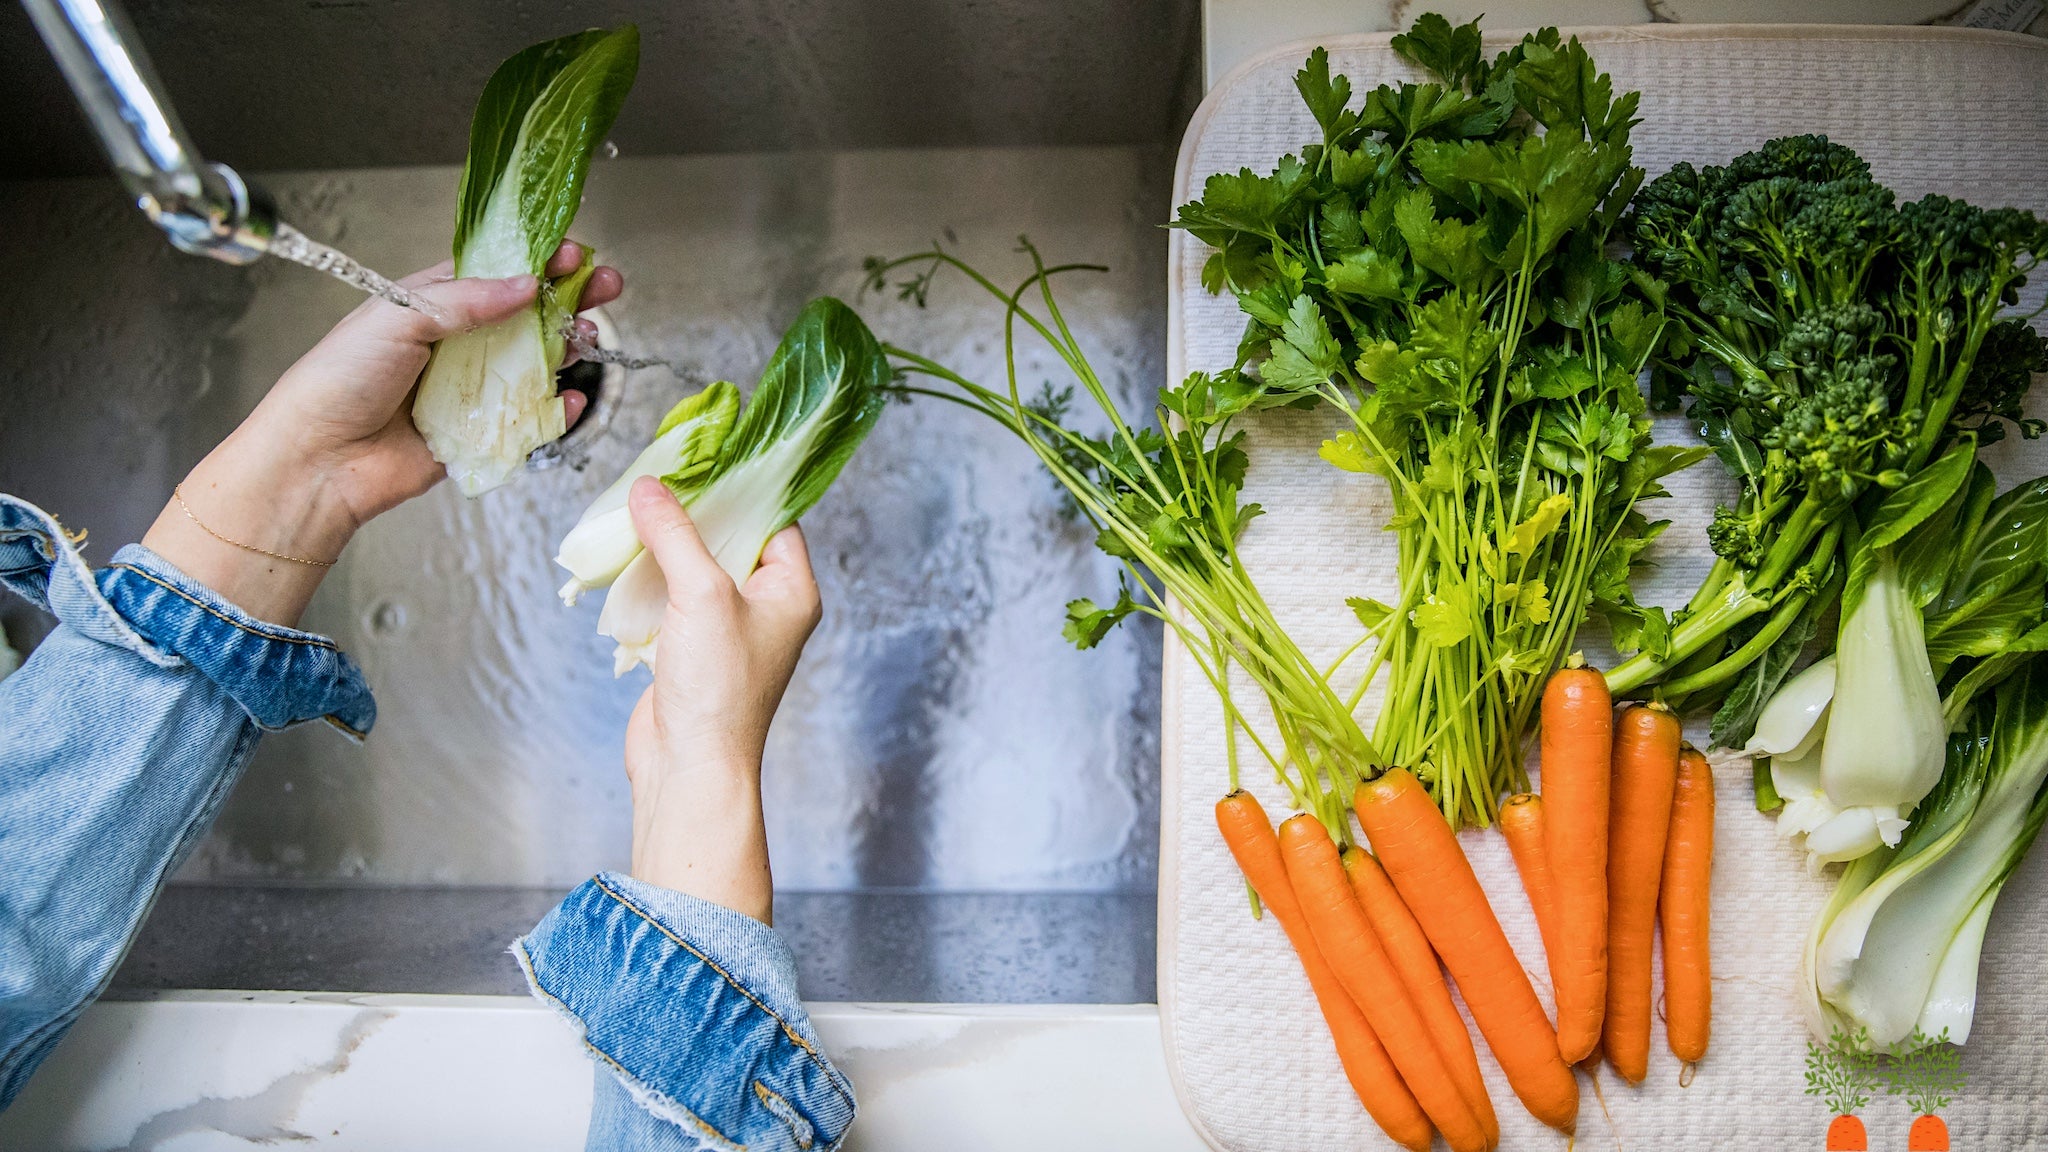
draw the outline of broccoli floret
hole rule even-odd
[[[1765,362],[1770,368],[1795,368],[1807,383],[1818,383],[1835,364],[1867,351],[1875,341],[1881,318],[1876,309],[1860,300],[1817,308],[1801,314],[1784,330],[1777,348]]]
[[[1774,138],[1757,150],[1737,157],[1725,168],[1707,170],[1733,186],[1779,177],[1788,177],[1802,181],[1823,182],[1853,177],[1868,177],[1869,165],[1853,149],[1831,142],[1824,134]]]
[[[1958,424],[1974,419],[1980,443],[1991,443],[2003,438],[2008,421],[2027,439],[2038,438],[2048,426],[2042,419],[2023,417],[2023,404],[2035,374],[2048,373],[2048,339],[2034,332],[2024,320],[2010,319],[1994,324],[1988,331],[1964,385],[1957,409]]]
[[[1842,362],[1828,371],[1815,388],[1785,411],[1778,426],[1763,436],[1765,445],[1783,450],[1808,487],[1823,496],[1838,494],[1843,501],[1851,500],[1879,473],[1895,466],[1903,454],[1912,432],[1912,413],[1892,414],[1891,397],[1896,358],[1866,355]]]
[[[1707,529],[1708,540],[1715,555],[1745,568],[1755,568],[1763,562],[1764,551],[1754,525],[1747,519],[1728,507],[1717,507],[1713,520]]]
[[[1897,227],[1895,194],[1863,175],[1804,185],[1800,207],[1786,225],[1786,235],[1802,257],[1823,262],[1847,264],[1870,258],[1894,237]]]
[[[1637,261],[1664,275],[1681,271],[1704,257],[1702,246],[1709,236],[1712,225],[1701,212],[1703,201],[1700,173],[1689,163],[1683,161],[1639,190],[1631,205],[1630,214],[1624,226]]]

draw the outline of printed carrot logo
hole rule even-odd
[[[1887,1095],[1903,1097],[1914,1116],[1908,1134],[1907,1152],[1950,1152],[1948,1128],[1938,1113],[1956,1100],[1964,1084],[1960,1050],[1949,1042],[1946,1029],[1932,1038],[1919,1031],[1883,1052],[1874,1051],[1866,1028],[1850,1034],[1837,1029],[1825,1044],[1808,1042],[1805,1094],[1822,1098],[1833,1115],[1826,1134],[1827,1152],[1869,1152],[1866,1127],[1856,1113],[1866,1107],[1881,1086]]]
[[[1931,1039],[1919,1031],[1892,1048],[1887,1093],[1904,1097],[1915,1117],[1909,1129],[1908,1152],[1949,1152],[1950,1142],[1946,1124],[1938,1113],[1954,1101],[1964,1083],[1960,1049],[1949,1043],[1947,1029]]]
[[[1822,1098],[1833,1115],[1828,1128],[1825,1147],[1829,1152],[1869,1152],[1866,1129],[1855,1113],[1869,1103],[1879,1083],[1880,1071],[1877,1057],[1870,1050],[1867,1028],[1852,1035],[1837,1029],[1825,1045],[1809,1041],[1805,1077],[1805,1094]]]

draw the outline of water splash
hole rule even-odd
[[[674,377],[687,381],[694,378],[690,371],[670,360],[658,357],[639,357],[623,351],[600,347],[583,335],[572,320],[563,331],[569,346],[581,360],[610,365],[616,365],[628,370],[638,370],[656,367],[667,368]]]
[[[268,250],[272,254],[327,274],[367,294],[374,295],[402,307],[410,308],[444,324],[448,319],[444,312],[426,300],[334,248],[311,239],[287,223],[279,222]]]

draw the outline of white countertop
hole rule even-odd
[[[320,1152],[492,1149],[501,1152],[580,1149],[591,1098],[591,1066],[565,1023],[527,998],[210,992],[189,992],[142,1001],[101,1003],[88,1010],[0,1124],[0,1148],[63,1152],[133,1149],[155,1152],[226,1152],[283,1146]],[[946,1152],[1101,1148],[1129,1152],[1198,1152],[1204,1147],[1182,1117],[1167,1078],[1155,1007],[829,1004],[810,1006],[825,1045],[856,1084],[861,1108],[847,1152]]]
[[[1460,23],[1483,15],[1489,29],[1671,23],[1963,24],[1990,27],[2048,35],[2048,10],[2033,0],[1659,0],[1204,0],[1205,87],[1211,87],[1231,68],[1268,48],[1328,34],[1403,30],[1420,13],[1434,11]]]

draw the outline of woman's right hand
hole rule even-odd
[[[438,311],[438,319],[373,298],[358,306],[284,374],[240,426],[187,475],[142,542],[193,578],[262,620],[295,625],[329,567],[363,523],[431,487],[444,474],[410,419],[410,397],[436,340],[461,330],[500,321],[531,305],[539,286],[536,277],[448,279],[453,266],[445,262],[400,282]],[[581,297],[581,307],[593,307],[617,298],[623,285],[616,269],[599,267]],[[546,268],[551,277],[574,269],[584,256],[581,247],[565,242]],[[567,419],[573,424],[585,401],[574,391],[563,393]],[[595,337],[595,327],[578,327],[581,337]]]
[[[656,679],[639,700],[628,726],[625,756],[635,810],[631,874],[643,881],[692,895],[769,922],[772,890],[758,781],[768,728],[807,640],[821,617],[821,603],[802,534],[794,525],[773,536],[744,587],[737,587],[715,560],[675,497],[658,480],[643,477],[632,488],[629,504],[637,532],[663,571],[669,600],[658,643]]]

